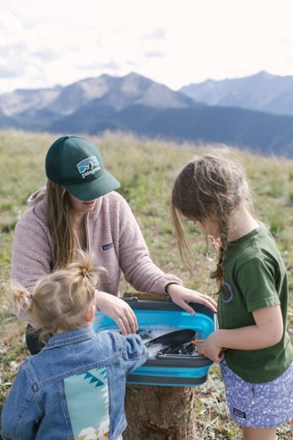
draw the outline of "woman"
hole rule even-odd
[[[29,200],[30,207],[26,210],[16,225],[12,256],[12,268],[11,277],[31,291],[39,278],[57,268],[62,267],[74,260],[76,253],[79,249],[86,250],[95,255],[95,265],[106,267],[106,273],[102,276],[100,289],[96,296],[96,306],[115,321],[123,334],[136,333],[137,323],[134,311],[122,300],[117,298],[121,271],[126,279],[136,290],[148,292],[168,293],[173,301],[190,313],[194,313],[188,302],[197,302],[216,310],[216,302],[207,296],[183,287],[180,279],[174,275],[164,273],[150,259],[149,252],[139,227],[131,210],[126,201],[116,190],[121,185],[105,168],[102,157],[98,149],[86,139],[76,136],[65,136],[56,140],[51,146],[46,157],[46,174],[48,178],[47,187],[34,194]],[[35,352],[34,336],[27,334],[27,343],[31,352]],[[18,317],[26,320],[33,326],[29,312],[19,313],[15,310]]]

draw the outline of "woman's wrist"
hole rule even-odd
[[[170,295],[170,289],[169,291],[170,286],[179,285],[178,283],[174,281],[175,282],[169,282],[165,287],[165,293]]]

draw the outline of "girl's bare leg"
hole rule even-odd
[[[244,440],[276,440],[276,428],[258,428],[242,427],[243,436]]]

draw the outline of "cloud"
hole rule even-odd
[[[5,83],[8,80],[12,82],[20,78],[22,78],[29,73],[29,69],[28,60],[31,58],[29,48],[26,39],[26,31],[19,20],[13,14],[8,11],[2,11],[0,14],[0,32],[1,36],[0,43],[0,82],[3,78]]]
[[[84,0],[78,3],[67,0],[51,0],[47,8],[41,0],[0,0],[0,93],[17,88],[48,87],[56,84],[67,85],[84,77],[98,76],[104,73],[121,76],[132,70],[175,89],[187,83],[202,81],[209,78],[218,79],[244,76],[264,70],[277,74],[293,74],[292,48],[293,44],[293,27],[291,23],[291,0],[238,0],[204,0],[184,0],[177,2],[150,0]]]
[[[158,27],[153,28],[151,32],[148,33],[143,35],[143,39],[160,40],[165,39],[166,37],[166,32],[162,27],[156,26]]]
[[[59,58],[59,54],[55,51],[50,48],[45,48],[47,49],[40,49],[33,52],[33,55],[41,61],[45,62],[49,62],[55,60]]]
[[[122,68],[121,64],[119,64],[116,60],[112,59],[110,59],[110,60],[104,63],[100,63],[90,64],[89,65],[83,64],[84,65],[77,64],[75,67],[76,69],[90,71],[90,70],[95,71],[112,71],[112,74],[114,74]]]
[[[156,51],[145,51],[144,54],[146,57],[153,58],[162,58],[167,55],[166,54],[164,51],[159,51],[160,50]]]

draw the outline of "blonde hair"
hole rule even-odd
[[[252,214],[252,199],[245,172],[241,165],[229,159],[227,155],[230,149],[224,148],[209,151],[202,156],[196,157],[184,166],[177,176],[173,186],[171,198],[171,215],[176,234],[180,252],[182,258],[189,267],[188,260],[189,248],[186,242],[184,233],[183,220],[187,218],[194,221],[203,221],[212,215],[215,216],[218,226],[221,244],[218,259],[217,270],[211,273],[211,278],[221,279],[221,266],[223,253],[227,246],[229,227],[229,221],[231,216],[240,205],[244,202]]]
[[[49,180],[47,183],[46,193],[48,209],[48,224],[53,241],[54,251],[54,260],[53,267],[56,268],[64,267],[69,263],[73,261],[76,255],[76,241],[71,221],[70,210],[69,194],[66,189],[62,186]]]
[[[32,294],[19,284],[11,283],[9,287],[10,293],[15,306],[24,308],[29,310],[33,321],[41,330],[40,334],[41,340],[45,340],[48,335],[66,331],[81,327],[86,325],[86,314],[89,309],[95,302],[95,291],[100,281],[99,273],[105,269],[94,266],[93,259],[89,254],[84,253],[80,253],[80,259],[69,264],[64,268],[56,270],[40,279],[36,284]]]

